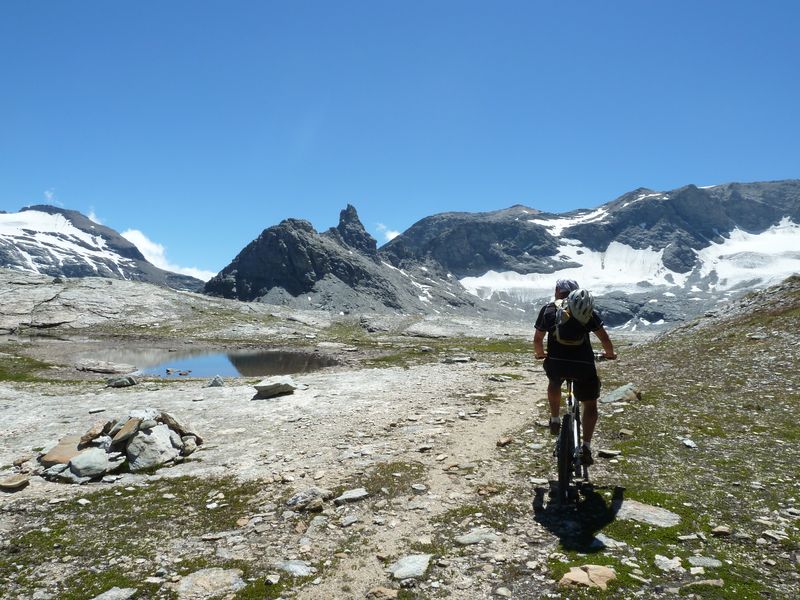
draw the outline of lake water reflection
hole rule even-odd
[[[306,373],[338,364],[334,359],[313,353],[282,351],[263,351],[261,352],[241,352],[171,357],[155,365],[140,369],[142,374],[164,377],[212,377],[218,375],[225,377],[245,376],[252,377]]]

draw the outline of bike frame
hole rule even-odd
[[[567,409],[557,441],[554,454],[557,458],[559,475],[559,500],[565,505],[568,501],[572,490],[570,486],[571,479],[582,478],[588,483],[588,467],[582,463],[581,442],[581,432],[582,434],[580,402],[574,397],[573,380],[566,380],[567,388],[567,396],[566,401]]]
[[[580,403],[575,397],[573,391],[573,380],[567,380],[567,409],[573,416],[574,427],[573,428],[572,461],[575,477],[581,477],[588,481],[588,467],[582,464],[582,454],[581,450],[582,438],[582,432]]]

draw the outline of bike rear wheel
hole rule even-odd
[[[572,452],[573,454],[573,419],[571,414],[567,414],[563,417],[558,444],[558,499],[561,504],[566,504],[568,500],[569,487],[573,469]]]

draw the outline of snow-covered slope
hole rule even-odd
[[[800,271],[800,180],[698,187],[691,185],[664,193],[640,188],[597,208],[555,215],[519,206],[491,213],[445,213],[423,219],[379,250],[397,267],[434,259],[456,276],[465,288],[482,299],[521,304],[538,304],[552,295],[557,278],[572,278],[604,299],[612,323],[633,325],[680,319],[710,309],[743,290],[766,287]]]
[[[35,206],[24,209],[17,213],[0,213],[0,266],[53,276],[68,277],[83,277],[94,276],[145,281],[175,288],[197,290],[204,283],[194,278],[161,270],[149,263],[135,246],[112,229],[93,222],[80,213],[50,206]]]
[[[696,252],[698,263],[690,273],[679,273],[671,270],[662,263],[664,250],[638,249],[613,240],[605,251],[595,251],[585,247],[580,241],[562,237],[558,258],[570,266],[547,273],[488,272],[480,277],[465,277],[459,281],[470,291],[484,299],[499,291],[504,292],[521,301],[533,301],[552,293],[554,281],[559,278],[576,279],[582,286],[600,294],[621,291],[629,294],[645,292],[655,287],[676,288],[680,291],[697,289],[712,292],[724,292],[745,287],[765,287],[779,282],[793,274],[800,273],[800,226],[788,218],[760,233],[749,233],[737,228],[726,237]]]

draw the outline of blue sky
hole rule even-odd
[[[665,190],[689,184],[800,178],[800,6],[797,2],[675,1],[586,2],[433,0],[429,1],[94,1],[0,2],[0,210],[13,211],[30,204],[51,203],[93,215],[118,231],[135,230],[160,247],[169,265],[219,271],[262,230],[288,217],[308,218],[319,231],[335,225],[342,207],[353,203],[368,230],[383,244],[387,232],[404,230],[423,217],[443,211],[487,211],[519,203],[554,212],[597,206],[639,186]]]

